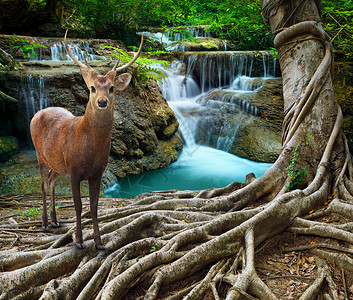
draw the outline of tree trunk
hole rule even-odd
[[[264,17],[271,27],[273,34],[277,35],[275,42],[278,52],[283,81],[284,105],[285,120],[283,128],[283,149],[288,150],[292,149],[297,143],[300,156],[297,161],[299,169],[308,168],[305,181],[309,182],[313,179],[335,122],[338,111],[338,106],[334,99],[331,76],[333,73],[331,45],[320,24],[320,15],[319,4],[315,1],[284,1],[278,8],[275,14],[269,8],[279,1],[266,0],[261,2],[264,12]],[[289,129],[288,127],[296,122],[299,113],[300,101],[307,104],[307,110],[302,112],[298,124],[298,128]],[[341,139],[335,149],[340,152],[338,165],[342,165],[344,148]],[[315,89],[310,88],[311,84]],[[287,27],[292,27],[286,31]]]
[[[135,198],[132,204],[105,212],[99,219],[102,236],[106,251],[96,252],[92,238],[92,230],[88,231],[84,237],[86,249],[78,251],[73,244],[72,233],[76,230],[72,224],[55,240],[42,239],[36,242],[42,245],[40,251],[30,251],[9,254],[5,251],[0,253],[0,264],[5,272],[0,274],[0,299],[14,298],[49,299],[121,299],[133,288],[140,287],[145,299],[154,299],[168,295],[172,299],[202,299],[205,293],[211,293],[216,299],[220,299],[218,285],[224,286],[226,299],[238,299],[242,298],[277,299],[278,293],[270,288],[259,276],[256,267],[256,248],[270,238],[287,230],[298,235],[315,235],[325,238],[325,243],[301,245],[296,248],[316,256],[317,277],[299,299],[314,299],[319,292],[326,299],[338,299],[339,290],[327,264],[332,262],[343,269],[353,270],[353,260],[345,253],[353,253],[348,244],[353,244],[353,235],[350,231],[352,223],[324,223],[333,214],[341,214],[348,221],[353,218],[353,170],[351,158],[345,138],[341,130],[342,112],[334,100],[332,88],[332,52],[330,40],[319,24],[320,10],[320,1],[297,1],[263,0],[261,3],[265,20],[269,23],[274,34],[283,76],[284,96],[283,150],[275,163],[264,175],[257,179],[249,174],[245,183],[233,183],[224,188],[199,191],[175,191],[143,194]],[[186,287],[177,289],[175,295],[170,295],[163,286],[185,279],[198,272],[196,280],[188,283]],[[340,240],[340,247],[333,241]],[[329,252],[321,248],[334,249]],[[83,226],[89,225],[89,219]]]

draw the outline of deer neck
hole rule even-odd
[[[112,127],[113,125],[113,109],[108,108],[105,110],[101,110],[94,108],[90,100],[87,106],[85,113],[81,120],[81,126],[85,126],[90,135],[96,136],[101,140],[106,139],[110,141]]]

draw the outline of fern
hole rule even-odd
[[[294,146],[292,150],[290,159],[290,163],[286,168],[288,174],[288,178],[287,183],[285,186],[287,189],[287,191],[291,191],[293,187],[300,183],[301,182],[303,182],[305,174],[308,170],[307,168],[302,169],[298,171],[295,171],[294,169],[296,161],[299,155],[298,148],[298,144]]]
[[[168,61],[151,59],[144,57],[139,57],[133,65],[128,68],[128,71],[133,75],[140,81],[144,83],[148,82],[150,80],[154,80],[161,81],[167,75],[161,70],[156,67],[156,64],[159,64],[163,66],[168,70],[169,63]],[[116,52],[111,54],[114,58],[120,58],[120,60],[123,64],[128,62],[132,59],[126,52],[118,48],[111,46],[106,46],[103,48],[109,48]]]

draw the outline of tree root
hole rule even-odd
[[[310,299],[314,299],[322,287],[325,279],[329,287],[330,291],[329,299],[339,299],[338,297],[338,293],[336,284],[333,282],[328,265],[324,261],[317,257],[316,258],[316,262],[318,266],[318,277],[313,283],[302,295],[299,299],[302,300]]]

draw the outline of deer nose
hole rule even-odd
[[[98,105],[100,108],[104,108],[107,107],[108,103],[109,102],[105,99],[99,99],[98,101]]]

